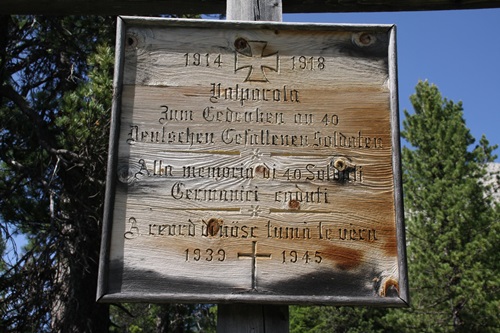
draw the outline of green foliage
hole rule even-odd
[[[319,332],[323,328],[324,324],[326,318],[322,317],[319,308],[315,307],[302,307],[294,306],[290,308],[290,326],[291,328],[290,333],[308,333]]]
[[[463,116],[462,104],[443,99],[437,87],[426,82],[419,82],[411,99],[415,113],[405,112],[402,135],[412,147],[402,148],[403,169],[411,307],[407,309],[333,308],[300,308],[292,311],[292,332],[406,332],[410,333],[485,332],[500,332],[500,274],[500,253],[497,248],[500,243],[499,206],[493,195],[498,188],[498,175],[487,170],[487,165],[495,160],[493,153],[497,146],[491,146],[484,136],[474,147],[475,140],[466,126]]]
[[[328,318],[327,327],[331,327],[330,332],[355,333],[387,333],[390,331],[386,328],[381,326],[379,319],[384,312],[380,309],[364,307],[352,308],[354,307],[341,307],[337,308],[331,308],[332,315]]]
[[[290,333],[380,333],[385,332],[379,324],[378,321],[379,314],[377,309],[370,308],[336,307],[329,306],[315,307],[294,306],[290,308]]]
[[[489,187],[483,181],[488,178],[486,166],[496,158],[492,153],[496,146],[490,146],[484,136],[476,147],[470,148],[475,141],[464,122],[462,105],[442,98],[436,86],[420,81],[411,100],[415,110],[414,114],[405,113],[404,129],[402,135],[415,149],[403,148],[404,186],[408,240],[409,271],[413,308],[398,314],[398,321],[407,332],[497,332],[500,322],[497,317],[499,297],[498,260],[492,265],[492,259],[499,258],[493,246],[499,242],[498,236],[489,232],[498,228],[498,216]],[[490,310],[496,307],[497,311]]]
[[[159,332],[186,333],[195,333],[199,332],[208,333],[215,333],[216,321],[215,315],[216,311],[216,307],[207,305],[181,304],[164,304],[160,305],[146,304],[123,304],[111,309],[111,319],[114,326],[111,332],[122,333],[155,333]]]
[[[2,16],[0,62],[0,216],[3,230],[25,234],[29,243],[14,263],[5,263],[5,268],[0,274],[0,284],[6,306],[0,309],[0,326],[4,332],[85,331],[101,331],[108,326],[107,306],[95,304],[96,273],[100,243],[100,232],[109,125],[113,52],[110,47],[114,33],[114,19],[99,17],[56,17]]]
[[[114,19],[107,17],[62,17],[10,16],[0,18],[0,231],[0,253],[5,242],[15,242],[11,234],[24,234],[28,243],[14,262],[0,261],[0,332],[108,332],[112,322],[120,326],[112,328],[112,332],[211,332],[215,326],[213,309],[202,305],[148,305],[144,304],[124,305],[109,315],[109,305],[99,304],[95,301],[104,197],[109,125],[112,96],[112,79],[114,56]]]
[[[113,326],[110,332],[123,333],[156,333],[156,323],[154,315],[152,313],[151,305],[147,304],[123,304],[111,307],[110,315]]]
[[[120,327],[113,332],[214,332],[216,308],[197,305],[124,305],[121,311],[108,312],[108,305],[95,304],[95,295],[107,153],[113,59],[114,19],[107,17],[60,17],[4,16],[0,18],[0,231],[0,254],[4,252],[12,234],[24,233],[29,243],[14,263],[0,259],[0,332],[107,332],[111,320]],[[475,140],[465,125],[461,104],[443,99],[435,86],[421,81],[411,99],[415,113],[405,112],[403,136],[413,148],[403,148],[404,187],[407,229],[411,308],[391,310],[341,307],[293,307],[291,311],[291,332],[499,332],[500,289],[499,210],[492,196],[499,182],[485,167],[495,159],[494,149],[484,137],[474,146]]]

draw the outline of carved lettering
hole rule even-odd
[[[193,121],[193,111],[191,110],[182,110],[172,109],[170,108],[166,105],[161,105],[160,107],[164,109],[161,113],[162,117],[158,120],[160,124],[164,124],[168,122],[190,121]]]
[[[350,165],[340,170],[333,165],[329,164],[323,167],[321,166],[317,166],[314,164],[310,163],[305,166],[306,172],[304,172],[305,180],[310,181],[320,180],[321,181],[328,181],[351,182],[363,182],[363,167],[356,165]]]
[[[324,135],[321,131],[316,131],[313,137],[313,141],[312,145],[317,147],[344,148],[371,149],[379,149],[383,148],[382,138],[378,137],[369,137],[363,136],[361,130],[355,135],[348,135],[344,133],[338,131],[334,131],[332,135]]]
[[[193,66],[197,67],[199,66],[210,67],[214,67],[218,68],[222,66],[221,54],[211,54],[207,53],[203,54],[197,53],[184,53],[185,62],[185,66]]]
[[[320,71],[325,69],[325,58],[321,56],[319,57],[294,56],[292,57],[291,58],[291,69],[294,70],[320,70]]]
[[[195,144],[214,144],[214,133],[210,132],[202,132],[194,131],[187,126],[185,131],[169,131],[166,125],[159,130],[144,130],[137,125],[131,125],[128,135],[127,143],[131,145],[137,143],[152,143],[175,144],[186,144],[191,146]]]
[[[189,248],[184,251],[185,255],[185,261],[188,262],[192,260],[195,262],[197,262],[201,260],[209,262],[222,262],[226,260],[226,251],[223,249],[210,249],[212,248],[204,249],[197,248],[193,249],[189,249]]]
[[[217,103],[222,100],[229,100],[239,102],[242,107],[246,101],[255,102],[259,101],[289,103],[300,103],[299,96],[299,91],[295,89],[291,89],[284,84],[283,87],[274,89],[266,88],[255,88],[243,87],[238,84],[233,87],[224,87],[219,83],[211,83],[210,96],[209,100],[213,103]]]
[[[161,160],[154,160],[153,163],[153,169],[152,176],[160,176],[173,177],[173,166],[171,165],[167,165]]]
[[[149,224],[149,234],[147,235],[154,236],[173,236],[196,237],[196,228],[194,223],[189,219],[189,223],[167,224],[159,224],[161,225],[153,224]]]
[[[282,264],[289,263],[293,264],[302,262],[306,264],[314,262],[318,264],[322,262],[323,259],[321,255],[321,252],[317,251],[308,251],[302,252],[295,250],[288,251],[284,250],[286,251],[282,251]]]
[[[284,113],[280,112],[264,112],[258,107],[253,111],[237,111],[233,110],[228,107],[224,111],[220,110],[216,110],[213,106],[207,106],[203,111],[202,115],[204,119],[208,122],[216,122],[239,123],[248,123],[269,124],[273,124],[280,125],[285,123],[284,117],[285,119]]]
[[[139,27],[128,30],[120,94],[116,101],[112,137],[110,184],[106,219],[110,220],[109,271],[118,274],[112,281],[125,295],[154,294],[157,300],[171,295],[185,301],[216,295],[221,300],[228,294],[236,300],[276,299],[281,295],[292,299],[323,303],[346,300],[353,303],[404,303],[405,297],[397,297],[398,286],[391,292],[379,292],[384,280],[397,281],[400,247],[394,244],[402,225],[400,181],[394,173],[399,171],[399,142],[391,142],[398,134],[395,111],[396,79],[391,56],[394,46],[388,47],[387,27],[377,27],[372,34],[367,27],[347,28],[323,28],[306,37],[304,29],[264,27],[263,32],[235,26],[209,32],[206,25],[195,28],[173,22],[167,32],[148,23],[145,32]],[[154,280],[156,276],[163,277],[164,285],[141,282]],[[192,42],[186,39],[195,32],[203,32]],[[151,275],[143,278],[137,272]]]
[[[298,187],[296,191],[276,191],[274,197],[275,195],[275,202],[291,202],[291,201],[311,203],[329,203],[328,198],[328,188],[321,189],[320,187],[317,187],[316,191],[302,191]]]
[[[171,197],[177,200],[205,201],[210,202],[240,202],[259,201],[258,196],[258,189],[256,185],[253,190],[247,190],[242,186],[237,189],[223,189],[189,188],[182,182],[176,182],[171,188]]]
[[[251,129],[239,130],[232,128],[227,128],[222,131],[221,137],[222,142],[228,145],[262,146],[278,146],[301,147],[308,147],[308,135],[280,134],[267,129],[255,130]]]
[[[227,179],[250,179],[254,178],[254,169],[245,167],[244,168],[242,163],[241,166],[234,167],[196,166],[183,166],[183,178],[204,178]]]
[[[372,242],[378,240],[377,235],[376,229],[371,228],[357,227],[352,224],[349,224],[349,228],[338,228],[330,227],[324,224],[324,222],[319,222],[318,229],[319,235],[319,239],[332,240],[339,240],[346,241],[344,240],[355,241],[365,241]]]
[[[257,237],[256,233],[258,228],[257,226],[239,225],[239,221],[232,221],[230,225],[224,225],[220,219],[216,219],[212,218],[207,221],[202,220],[201,235],[204,237],[231,238],[239,238],[244,239]]]
[[[267,238],[280,239],[312,239],[311,230],[309,227],[291,227],[275,226],[269,220],[266,225],[267,233]]]

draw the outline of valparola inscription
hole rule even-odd
[[[112,207],[109,215],[113,222],[107,257],[111,265],[105,274],[118,274],[117,280],[108,286],[113,294],[129,293],[139,301],[137,288],[163,300],[216,301],[280,301],[288,297],[299,303],[311,297],[325,303],[343,303],[353,291],[359,299],[399,297],[397,231],[400,199],[394,190],[400,179],[394,176],[397,147],[393,106],[395,92],[389,57],[389,28],[357,27],[353,29],[316,27],[310,33],[286,26],[274,29],[222,25],[216,34],[193,23],[187,28],[175,23],[162,30],[151,25],[127,28],[122,47],[124,72],[117,99],[118,106],[114,119],[119,119],[110,162]]]
[[[164,97],[154,109],[145,111],[152,113],[152,122],[133,122],[129,123],[125,143],[130,146],[140,146],[147,151],[150,145],[166,146],[168,150],[159,149],[157,153],[139,154],[122,181],[137,184],[160,181],[165,190],[165,195],[175,203],[203,203],[204,207],[225,211],[220,204],[241,204],[236,209],[242,212],[247,204],[257,205],[264,216],[274,211],[296,211],[304,210],[304,214],[324,213],[339,200],[337,193],[345,186],[362,186],[367,172],[375,166],[353,162],[358,151],[377,151],[386,149],[383,136],[376,131],[368,131],[360,124],[357,129],[351,125],[343,127],[343,118],[350,115],[332,108],[326,112],[316,112],[308,102],[308,91],[296,83],[287,83],[275,88],[266,84],[257,86],[251,82],[268,83],[267,67],[261,67],[261,74],[249,74],[244,83],[211,82],[205,88],[208,93],[205,107],[198,102],[191,105],[187,97],[181,106]],[[334,227],[329,220],[310,222],[295,218],[301,227],[266,220],[251,222],[244,218],[226,223],[220,218],[209,218],[211,213],[205,218],[189,218],[183,223],[155,223],[145,220],[139,223],[136,217],[128,217],[129,228],[124,232],[124,238],[130,240],[142,237],[246,239],[300,240],[315,244],[322,241],[357,241],[378,242],[376,227],[357,227],[350,223],[336,223]],[[227,62],[223,54],[214,55],[195,52],[179,55],[177,61],[187,68],[199,68],[204,60],[206,67],[223,68]],[[324,57],[320,57],[315,68],[314,59],[294,54],[291,70],[324,70],[333,65]],[[299,111],[283,111],[274,109],[283,104],[298,105]],[[304,153],[319,148],[323,151],[308,158]],[[193,153],[204,156],[193,163],[189,157]],[[164,156],[171,154],[177,154],[176,164]],[[229,252],[223,248],[224,254],[222,262],[228,258]],[[265,155],[258,150],[262,148],[269,152]],[[287,151],[287,147],[298,148],[292,152]],[[282,65],[277,54],[277,66]],[[314,250],[315,255],[319,258],[320,251]],[[239,158],[226,159],[237,154]],[[216,149],[229,147],[229,151]],[[252,219],[258,215],[254,209]]]

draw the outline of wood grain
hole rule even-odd
[[[271,305],[239,304],[222,304],[218,306],[218,311],[217,332],[222,333],[272,332],[275,333],[289,333],[289,316],[288,307],[279,307]]]
[[[226,20],[251,21],[273,21],[282,22],[282,1],[264,0],[249,0],[244,2],[237,0],[226,0]]]
[[[206,22],[198,26],[182,21],[164,21],[162,26],[130,24],[126,32],[123,54],[124,68],[120,104],[120,130],[117,134],[116,163],[110,168],[117,180],[113,193],[113,210],[109,242],[107,298],[140,300],[155,294],[158,299],[198,301],[232,301],[286,303],[387,304],[404,305],[397,285],[403,260],[398,245],[402,224],[397,183],[399,142],[393,98],[396,93],[391,68],[396,65],[389,54],[392,26],[369,27],[272,25],[265,28],[249,24],[242,30],[241,23],[221,25],[207,29]]]

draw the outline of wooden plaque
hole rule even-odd
[[[102,301],[230,302],[403,305],[408,303],[401,183],[395,40],[395,26],[298,24],[133,18],[120,18],[118,29],[114,100],[105,217],[98,297]]]

